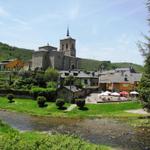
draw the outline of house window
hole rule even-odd
[[[88,82],[86,78],[84,81],[84,84],[88,84]]]
[[[69,73],[65,73],[65,76],[69,76]]]
[[[74,76],[78,76],[78,73],[74,73],[73,72]]]
[[[124,81],[128,81],[128,75],[125,75]]]
[[[62,44],[62,50],[64,50],[64,44]]]
[[[74,63],[72,66],[71,64],[71,69],[73,70],[75,68]]]

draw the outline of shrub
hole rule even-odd
[[[85,99],[76,99],[75,102],[78,107],[82,109],[84,107],[85,103]]]
[[[13,94],[9,94],[8,93],[7,98],[9,101],[7,102],[11,103],[15,101],[12,100],[14,99],[14,95]]]
[[[47,83],[47,88],[57,88],[57,82],[54,82],[52,81]]]
[[[46,87],[46,81],[43,73],[38,72],[35,76],[36,85],[38,85],[40,87]]]
[[[38,96],[37,101],[39,107],[44,107],[45,106],[46,98],[43,96]]]
[[[150,110],[150,88],[142,88],[139,90],[140,94],[140,98],[142,101],[143,106],[145,109],[146,107],[149,112]]]
[[[65,103],[64,99],[57,99],[56,102],[56,104],[60,109],[63,108],[63,107]]]
[[[59,76],[59,72],[58,71],[54,69],[49,67],[45,72],[45,77],[46,81],[57,81]]]
[[[55,101],[56,95],[56,89],[54,88],[46,88],[36,87],[32,87],[31,92],[32,95],[34,99],[37,99],[38,96],[42,96],[46,97],[46,100],[49,101]]]

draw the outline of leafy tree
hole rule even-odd
[[[64,85],[65,85],[69,86],[74,85],[75,79],[75,77],[71,75],[69,75],[69,76],[65,78]]]
[[[46,80],[44,74],[40,73],[37,73],[35,76],[35,78],[36,82],[39,87],[46,87]]]
[[[75,86],[82,89],[83,87],[83,85],[80,79],[76,79],[74,83]]]
[[[22,78],[23,79],[31,77],[32,73],[29,71],[20,70],[18,74],[19,74],[20,78],[21,76]]]
[[[143,106],[149,110],[150,110],[150,37],[146,36],[145,37],[146,41],[147,39],[147,43],[140,43],[139,46],[140,50],[142,53],[142,54],[145,58],[144,72],[141,80],[139,88],[140,96],[141,99],[143,103]],[[148,0],[147,5],[149,12],[150,15],[150,0]],[[148,20],[149,22],[149,26],[150,24],[150,18]]]
[[[52,81],[47,83],[47,88],[55,88],[56,90],[57,86],[57,83]]]
[[[58,71],[54,69],[49,67],[45,72],[45,77],[46,81],[57,81],[59,76],[59,72]]]

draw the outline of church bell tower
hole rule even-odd
[[[69,28],[67,28],[67,31],[66,38],[60,40],[60,52],[63,52],[64,55],[69,56],[76,57],[76,40],[71,37],[69,32]]]

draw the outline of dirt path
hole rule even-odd
[[[76,106],[76,104],[73,104],[69,107],[68,107],[66,111],[70,111],[74,109]]]
[[[147,112],[143,109],[137,109],[135,110],[127,110],[126,112],[138,114],[149,115],[150,115],[150,113]]]

